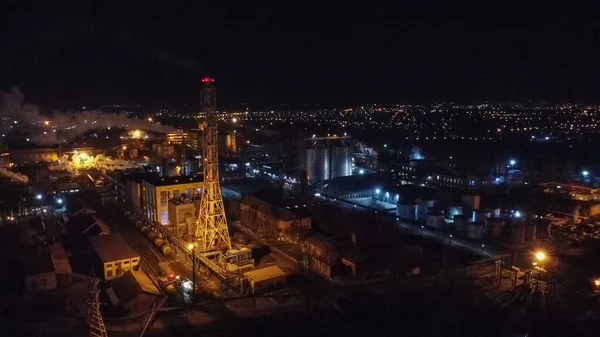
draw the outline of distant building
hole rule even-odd
[[[243,224],[253,230],[265,234],[276,234],[279,236],[285,236],[292,240],[297,240],[301,233],[306,233],[312,227],[310,214],[306,210],[301,201],[297,201],[273,200],[278,198],[270,198],[266,197],[265,193],[252,196],[246,196],[240,205],[240,219]]]
[[[166,135],[166,139],[169,144],[179,145],[183,145],[186,143],[187,139],[187,133],[181,132],[176,132],[174,133],[167,133]]]
[[[199,129],[192,129],[188,131],[188,146],[193,150],[198,152],[202,151],[202,147],[203,141],[202,139],[203,135],[203,131]]]
[[[32,293],[41,292],[56,289],[57,287],[57,280],[54,263],[49,252],[45,251],[26,256],[24,260],[25,279],[26,293]]]
[[[99,267],[104,280],[111,280],[137,267],[140,262],[140,255],[118,234],[108,234],[91,237],[88,239],[91,245],[93,250],[98,258],[100,263]]]
[[[168,204],[169,224],[177,226],[185,226],[186,231],[191,229],[191,225],[194,223],[197,218],[200,200],[200,194],[193,198],[187,198],[181,197],[169,200]]]
[[[50,163],[58,161],[59,157],[59,148],[32,148],[30,149],[16,149],[10,151],[10,159],[12,163],[16,166],[20,166],[29,165],[40,163]]]
[[[203,185],[203,175],[193,175],[195,176],[173,177],[165,177],[161,178],[153,176],[141,179],[141,208],[144,214],[151,220],[165,225],[169,225],[169,212],[168,201],[174,198],[178,198],[184,196],[191,198],[198,196],[201,192]]]

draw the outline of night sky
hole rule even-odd
[[[278,7],[259,7],[254,2],[227,8],[199,1],[144,2],[110,5],[78,3],[77,7],[52,1],[28,7],[16,1],[0,9],[0,88],[18,86],[32,102],[48,107],[69,107],[86,104],[138,103],[150,106],[175,106],[199,103],[200,75],[208,73],[217,78],[220,107],[235,107],[244,102],[268,104],[291,103],[319,103],[333,105],[372,103],[428,103],[451,100],[462,102],[519,100],[534,100],[598,102],[600,71],[600,12],[596,6],[574,8],[574,4],[561,5],[554,1],[539,1],[527,6],[498,2],[499,6],[455,7],[432,1],[390,1],[394,5],[377,6],[369,2],[343,2],[336,6],[301,2],[280,2]]]

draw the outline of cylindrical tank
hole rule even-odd
[[[486,220],[486,230],[488,235],[494,237],[501,237],[503,234],[505,225],[505,221],[503,219],[497,218],[489,218],[487,219]]]
[[[526,241],[535,241],[536,239],[536,231],[537,227],[535,223],[531,223],[533,224],[527,224],[524,228],[524,237]]]
[[[515,243],[519,244],[520,243],[524,243],[525,239],[525,228],[522,226],[511,226],[510,229],[510,239],[511,243]]]
[[[397,217],[399,217],[403,219],[412,220],[417,220],[417,216],[418,204],[412,203],[398,203],[397,206],[396,213]]]
[[[427,215],[427,226],[440,229],[444,227],[444,215],[440,213],[430,213],[428,214]]]
[[[141,230],[142,234],[146,234],[148,232],[152,230],[148,227],[149,226],[143,225],[141,226],[140,227],[140,232]]]
[[[468,209],[473,210],[479,210],[480,208],[480,202],[481,198],[480,195],[479,195],[466,194],[462,196],[462,200],[466,205]]]
[[[481,223],[469,222],[467,226],[467,234],[468,238],[473,239],[480,239],[484,237],[484,225]]]
[[[502,214],[502,213],[500,208],[493,208],[488,210],[490,213],[490,217],[495,218],[500,218]]]
[[[172,253],[172,249],[167,242],[163,242],[160,246],[159,248],[164,255],[168,255]]]
[[[454,221],[454,229],[459,232],[463,232],[467,230],[467,225],[469,221],[468,222],[468,217],[464,215],[455,215],[453,219]]]
[[[481,223],[485,222],[485,219],[489,218],[489,214],[482,210],[473,210],[472,215],[472,219],[470,219],[474,222],[481,222]]]
[[[446,214],[449,219],[454,219],[452,218],[456,215],[462,215],[463,213],[463,206],[461,205],[452,205],[448,207],[447,212]]]
[[[158,237],[156,237],[152,240],[155,246],[160,247],[164,242],[165,241],[161,238],[157,236]]]
[[[158,235],[157,233],[153,231],[149,231],[146,235],[149,240],[152,241],[159,236]]]
[[[330,147],[331,168],[329,180],[337,177],[348,176],[352,175],[352,152],[350,147],[344,142],[336,142]]]
[[[551,236],[551,225],[550,221],[543,221],[539,223],[538,222],[536,233],[537,239],[543,240],[544,239],[549,239]]]
[[[428,213],[434,206],[435,208],[435,200],[431,200],[425,199],[427,200],[422,200],[419,202],[418,211],[418,219],[421,220],[425,220]]]

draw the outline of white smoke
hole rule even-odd
[[[79,154],[68,155],[64,155],[60,158],[57,166],[51,166],[50,169],[55,170],[64,170],[74,175],[79,175],[79,170],[105,170],[109,171],[133,169],[141,167],[136,163],[128,160],[116,159],[99,154],[97,155],[90,155],[83,153],[77,153]]]
[[[30,179],[26,176],[22,174],[10,171],[5,168],[0,167],[0,175],[4,176],[17,182],[24,183],[28,183]]]
[[[109,113],[98,111],[84,111],[72,113],[60,112],[55,112],[52,117],[46,117],[40,114],[40,108],[34,105],[25,103],[25,95],[17,88],[13,86],[9,92],[0,90],[0,129],[5,134],[16,128],[27,133],[31,141],[40,145],[49,145],[67,142],[92,130],[116,128],[125,129],[140,129],[153,132],[164,133],[177,132],[177,129],[157,123],[130,117],[125,113]]]

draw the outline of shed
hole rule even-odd
[[[276,266],[269,266],[244,273],[244,275],[250,282],[251,288],[255,291],[259,290],[263,290],[267,288],[271,288],[281,284],[285,283],[286,277],[285,272]]]
[[[112,282],[111,287],[107,289],[107,294],[111,302],[114,306],[119,307],[129,312],[145,312],[151,309],[152,306],[162,295],[157,287],[143,271],[130,270]]]

